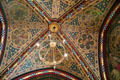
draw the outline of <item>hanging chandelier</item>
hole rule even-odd
[[[51,33],[50,35],[50,32],[47,36],[47,41],[46,41],[43,43],[36,43],[36,48],[40,50],[37,51],[39,52],[39,56],[40,60],[44,62],[46,64],[44,65],[49,65],[54,66],[55,69],[56,65],[61,64],[59,63],[63,62],[64,59],[68,57],[68,54],[65,47],[65,40],[60,41],[56,38],[55,33]],[[53,32],[57,32],[58,30],[58,25],[56,23],[52,23],[54,24],[50,25],[50,30]]]

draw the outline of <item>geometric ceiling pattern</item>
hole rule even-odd
[[[0,73],[1,79],[9,80],[13,79],[18,80],[38,80],[40,79],[45,80],[49,80],[49,78],[51,78],[50,80],[86,80],[100,80],[101,78],[99,60],[99,50],[98,52],[99,46],[98,48],[99,40],[99,32],[103,22],[106,16],[113,4],[114,4],[115,0],[1,0],[0,3],[0,27],[1,27],[0,31],[2,35],[0,37]],[[67,57],[62,56],[66,53]],[[55,46],[56,47],[54,50],[53,47]],[[53,62],[55,58],[56,62]],[[45,76],[40,76],[40,75],[44,75]],[[32,76],[36,76],[37,77],[32,77]],[[52,51],[53,48],[54,53]]]

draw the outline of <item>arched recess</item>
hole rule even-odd
[[[113,34],[118,34],[116,33],[118,31],[117,28],[115,32],[114,27],[117,26],[120,28],[120,25],[119,27],[116,23],[117,20],[118,22],[118,17],[120,21],[120,1],[118,0],[116,0],[116,1],[113,6],[110,10],[110,11],[106,17],[104,21],[100,30],[99,37],[99,59],[100,67],[101,79],[104,80],[120,80],[117,78],[118,79],[113,79],[113,75],[111,74],[112,70],[110,68],[112,67],[110,66],[113,61],[113,59],[111,59],[111,54],[109,50],[108,52],[109,45],[111,45],[110,40],[111,39],[113,38],[109,36],[114,36],[110,34],[112,33]],[[115,39],[117,38],[118,41],[120,41],[120,38],[118,39],[116,35]],[[114,33],[112,32],[113,30],[114,32]],[[120,32],[119,35],[120,36]],[[113,52],[112,54],[114,54]],[[114,76],[116,76],[115,74]],[[114,72],[113,73],[114,75]]]
[[[5,46],[6,44],[7,30],[7,23],[6,16],[3,9],[1,2],[0,3],[0,66],[1,64],[4,53]]]
[[[46,69],[42,69],[29,72],[18,76],[12,79],[13,80],[83,80],[69,73],[58,69],[48,68]]]

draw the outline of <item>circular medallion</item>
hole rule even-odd
[[[59,24],[57,22],[53,22],[53,23],[49,25],[49,30],[52,32],[58,32],[59,28]]]

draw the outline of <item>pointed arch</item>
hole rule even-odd
[[[109,54],[107,53],[106,52],[106,42],[107,40],[106,39],[107,35],[106,37],[107,33],[107,32],[112,22],[118,13],[119,13],[120,9],[120,1],[118,0],[116,0],[113,6],[110,10],[105,19],[101,27],[99,34],[99,46],[98,44],[99,48],[99,60],[100,70],[101,76],[101,80],[109,80],[108,73],[108,68],[106,67],[109,67],[105,64],[107,64],[106,59],[106,54]]]
[[[57,69],[49,68],[45,68],[47,69],[42,69],[29,72],[21,75],[14,78],[12,79],[15,80],[28,80],[32,78],[34,80],[33,78],[34,78],[38,79],[35,77],[40,77],[41,80],[41,77],[44,78],[47,76],[45,75],[49,75],[53,76],[54,79],[55,76],[59,76],[58,78],[58,80],[60,76],[61,79],[66,80],[83,80],[67,72]]]
[[[0,66],[1,64],[4,53],[5,46],[6,44],[7,30],[7,23],[6,16],[3,9],[1,2],[0,3]]]

